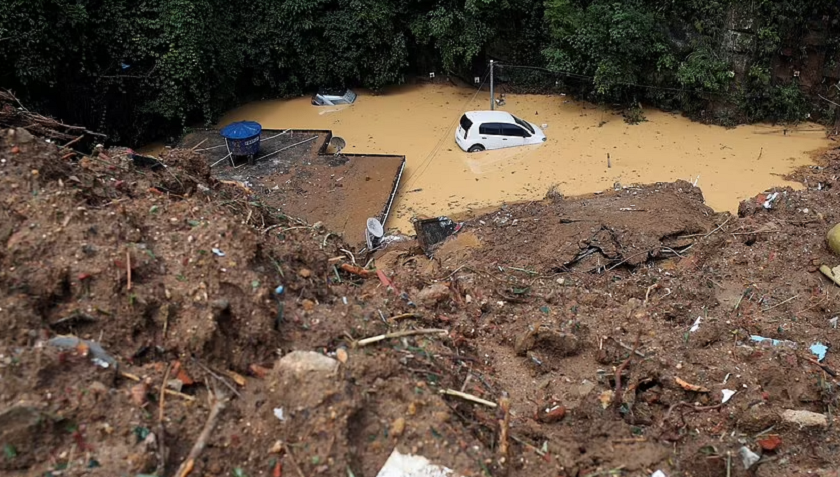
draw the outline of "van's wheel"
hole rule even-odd
[[[485,150],[485,148],[484,146],[480,144],[478,144],[471,146],[468,150],[468,152],[472,153],[477,152],[481,152]]]

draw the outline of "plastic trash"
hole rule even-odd
[[[797,344],[793,341],[772,339],[755,335],[750,336],[751,341],[762,344],[769,344],[773,346],[784,346],[792,348],[797,348]]]
[[[828,349],[827,346],[818,342],[810,346],[810,350],[813,354],[817,356],[817,359],[820,363],[824,360]]]
[[[667,473],[666,475],[662,470],[658,470],[651,474],[651,477],[667,477]]]
[[[224,257],[226,254],[224,252],[217,248],[212,248],[211,250],[215,255],[219,257]]]
[[[284,287],[283,285],[279,285],[274,289],[274,293],[278,295],[280,295],[284,293]]]
[[[728,402],[736,392],[736,391],[728,389],[724,389],[721,391],[723,396],[721,402],[724,403]]]
[[[838,321],[840,318],[840,317],[833,317],[833,318],[829,320],[829,324],[835,329],[837,329],[838,325]]]
[[[377,474],[377,477],[454,477],[454,473],[451,469],[441,466],[433,464],[425,457],[408,454],[402,454],[395,448],[381,469]]]
[[[276,418],[281,421],[285,421],[285,417],[284,410],[283,408],[273,408],[273,413]]]
[[[691,327],[689,331],[692,333],[697,331],[699,329],[702,319],[702,317],[698,317],[695,321]]]
[[[751,468],[754,464],[760,460],[760,456],[751,451],[748,447],[744,446],[740,448],[739,453],[742,459],[743,464],[745,469]]]
[[[49,345],[64,349],[71,349],[78,348],[82,345],[86,346],[91,360],[94,364],[103,368],[117,367],[117,361],[112,357],[96,342],[88,340],[84,340],[74,336],[56,336],[47,342]]]
[[[778,192],[774,192],[774,193],[768,195],[765,201],[762,206],[766,209],[772,209],[773,205],[773,204],[780,196]]]

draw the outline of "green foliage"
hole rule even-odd
[[[698,115],[715,105],[724,105],[726,122],[737,116],[750,120],[800,120],[808,105],[796,83],[786,83],[770,73],[782,53],[806,54],[799,41],[811,31],[825,37],[826,58],[840,51],[840,2],[833,0],[254,0],[246,3],[217,0],[4,0],[0,4],[0,86],[14,89],[33,108],[109,133],[113,141],[135,143],[166,133],[171,137],[191,125],[213,123],[225,109],[251,99],[297,95],[325,86],[364,86],[375,90],[403,81],[408,74],[442,69],[470,79],[484,72],[488,57],[507,63],[549,67],[554,76],[533,70],[499,69],[499,77],[530,91],[551,91],[556,83],[595,100],[631,104],[637,101]],[[747,56],[748,61],[735,69],[732,42]]]

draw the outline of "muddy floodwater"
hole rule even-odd
[[[507,203],[542,198],[553,183],[566,195],[578,195],[610,189],[616,184],[651,183],[685,179],[702,188],[707,204],[718,211],[737,210],[738,202],[774,186],[802,187],[782,178],[794,168],[811,163],[815,154],[830,145],[821,126],[806,123],[795,127],[751,125],[730,129],[693,122],[681,116],[650,109],[645,111],[647,121],[636,125],[625,124],[621,116],[594,105],[560,96],[520,95],[508,94],[502,109],[545,128],[546,144],[477,153],[462,152],[454,142],[454,130],[461,115],[466,110],[488,109],[489,93],[446,85],[430,85],[397,87],[377,96],[362,91],[354,105],[335,107],[314,107],[308,98],[254,102],[227,113],[220,124],[246,119],[260,122],[266,128],[299,128],[330,129],[347,141],[347,152],[405,154],[407,163],[402,185],[386,227],[412,233],[411,217],[451,214]]]

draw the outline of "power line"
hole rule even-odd
[[[456,115],[444,132],[441,138],[432,150],[418,167],[416,171],[409,176],[406,180],[406,187],[411,187],[425,172],[442,147],[446,138],[451,136],[451,130],[460,117]],[[476,97],[480,92],[488,77],[490,71],[486,70],[483,78],[475,93],[471,98],[467,100],[461,108],[461,111],[465,110],[466,106],[475,101]]]

